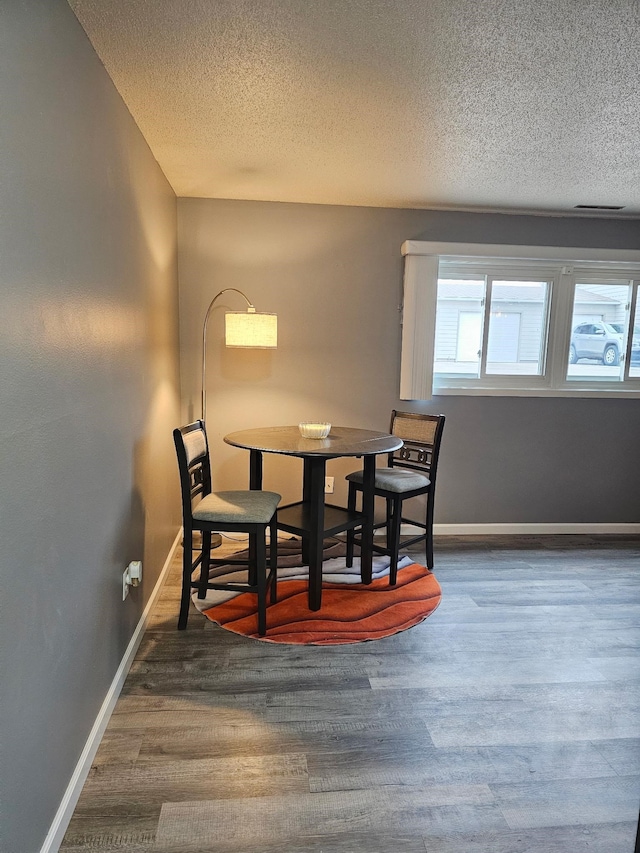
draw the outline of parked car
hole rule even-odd
[[[599,359],[607,366],[617,366],[620,361],[620,357],[623,347],[623,333],[618,331],[614,325],[603,322],[584,323],[577,326],[572,333],[570,348],[569,361],[572,365],[582,358]]]

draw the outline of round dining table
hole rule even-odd
[[[403,445],[402,439],[387,433],[349,427],[332,426],[328,436],[322,439],[303,438],[297,426],[276,426],[242,430],[224,436],[224,442],[250,451],[250,489],[262,489],[263,453],[270,453],[301,457],[303,461],[302,500],[278,508],[278,528],[302,538],[302,560],[309,568],[309,609],[318,611],[321,607],[322,585],[322,556],[324,539],[360,526],[362,535],[361,556],[361,578],[363,583],[370,583],[372,578],[374,506],[374,487],[376,455],[392,453]],[[363,493],[361,511],[353,511],[325,502],[324,491],[327,460],[342,457],[363,458]]]

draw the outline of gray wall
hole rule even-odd
[[[176,235],[176,199],[68,5],[62,0],[31,0],[0,5],[0,270],[1,305],[0,318],[0,685],[2,754],[0,760],[0,850],[10,853],[38,853],[87,737],[180,525],[176,469],[170,431],[179,419]],[[121,574],[131,559],[143,559],[144,583],[122,603]]]
[[[497,397],[438,397],[426,403],[402,403],[398,398],[400,331],[398,311],[402,285],[401,243],[406,239],[640,249],[640,225],[635,221],[357,208],[255,202],[178,199],[182,389],[185,419],[199,415],[201,328],[207,305],[216,292],[227,286],[242,289],[258,309],[279,313],[279,348],[273,352],[225,350],[222,344],[224,306],[241,311],[244,301],[232,293],[215,313],[209,327],[208,425],[218,488],[247,480],[247,455],[221,442],[227,432],[252,426],[286,424],[319,418],[341,425],[386,429],[392,407],[447,414],[436,506],[436,523],[640,522],[639,478],[640,399],[568,399]],[[299,496],[300,461],[270,456],[265,460],[265,484],[292,500]],[[336,500],[346,499],[342,477],[355,463],[335,459],[327,472],[336,476]]]

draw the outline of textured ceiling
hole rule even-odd
[[[624,205],[623,215],[640,216],[640,0],[68,0],[178,196],[184,196],[400,207],[431,207],[572,212],[575,205]]]

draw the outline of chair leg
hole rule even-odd
[[[200,571],[200,575],[197,595],[198,599],[205,599],[208,590],[211,544],[211,531],[201,531],[202,543],[202,557]]]
[[[183,539],[183,557],[182,580],[182,587],[180,607],[178,623],[178,630],[185,630],[187,623],[191,598],[191,583],[193,552],[193,538],[192,531],[185,529]]]
[[[352,567],[353,563],[354,552],[355,530],[352,528],[347,531],[346,556],[346,567]],[[351,512],[355,512],[356,506],[356,487],[354,483],[349,482],[348,499],[348,510]]]
[[[277,600],[277,559],[278,555],[277,538],[277,519],[275,514],[269,525],[270,531],[269,567],[272,574],[271,581],[271,603],[274,604]]]
[[[430,491],[427,495],[426,533],[426,561],[428,570],[433,570],[434,563],[433,552],[433,531],[434,509],[433,495]]]
[[[256,569],[256,534],[251,534],[250,532],[248,542],[248,583],[253,586],[256,586],[257,582]]]
[[[391,586],[395,586],[397,581],[397,570],[400,542],[400,536],[402,512],[402,502],[400,498],[396,498],[391,501],[392,507],[390,520],[387,525],[387,546],[390,558],[390,570],[389,581]]]
[[[387,497],[386,499],[386,545],[388,549],[390,546],[390,532],[392,528],[393,520],[393,503],[392,499]]]
[[[254,535],[255,543],[255,567],[257,578],[258,618],[258,635],[263,637],[266,633],[266,555],[265,528],[262,528],[261,534]]]

